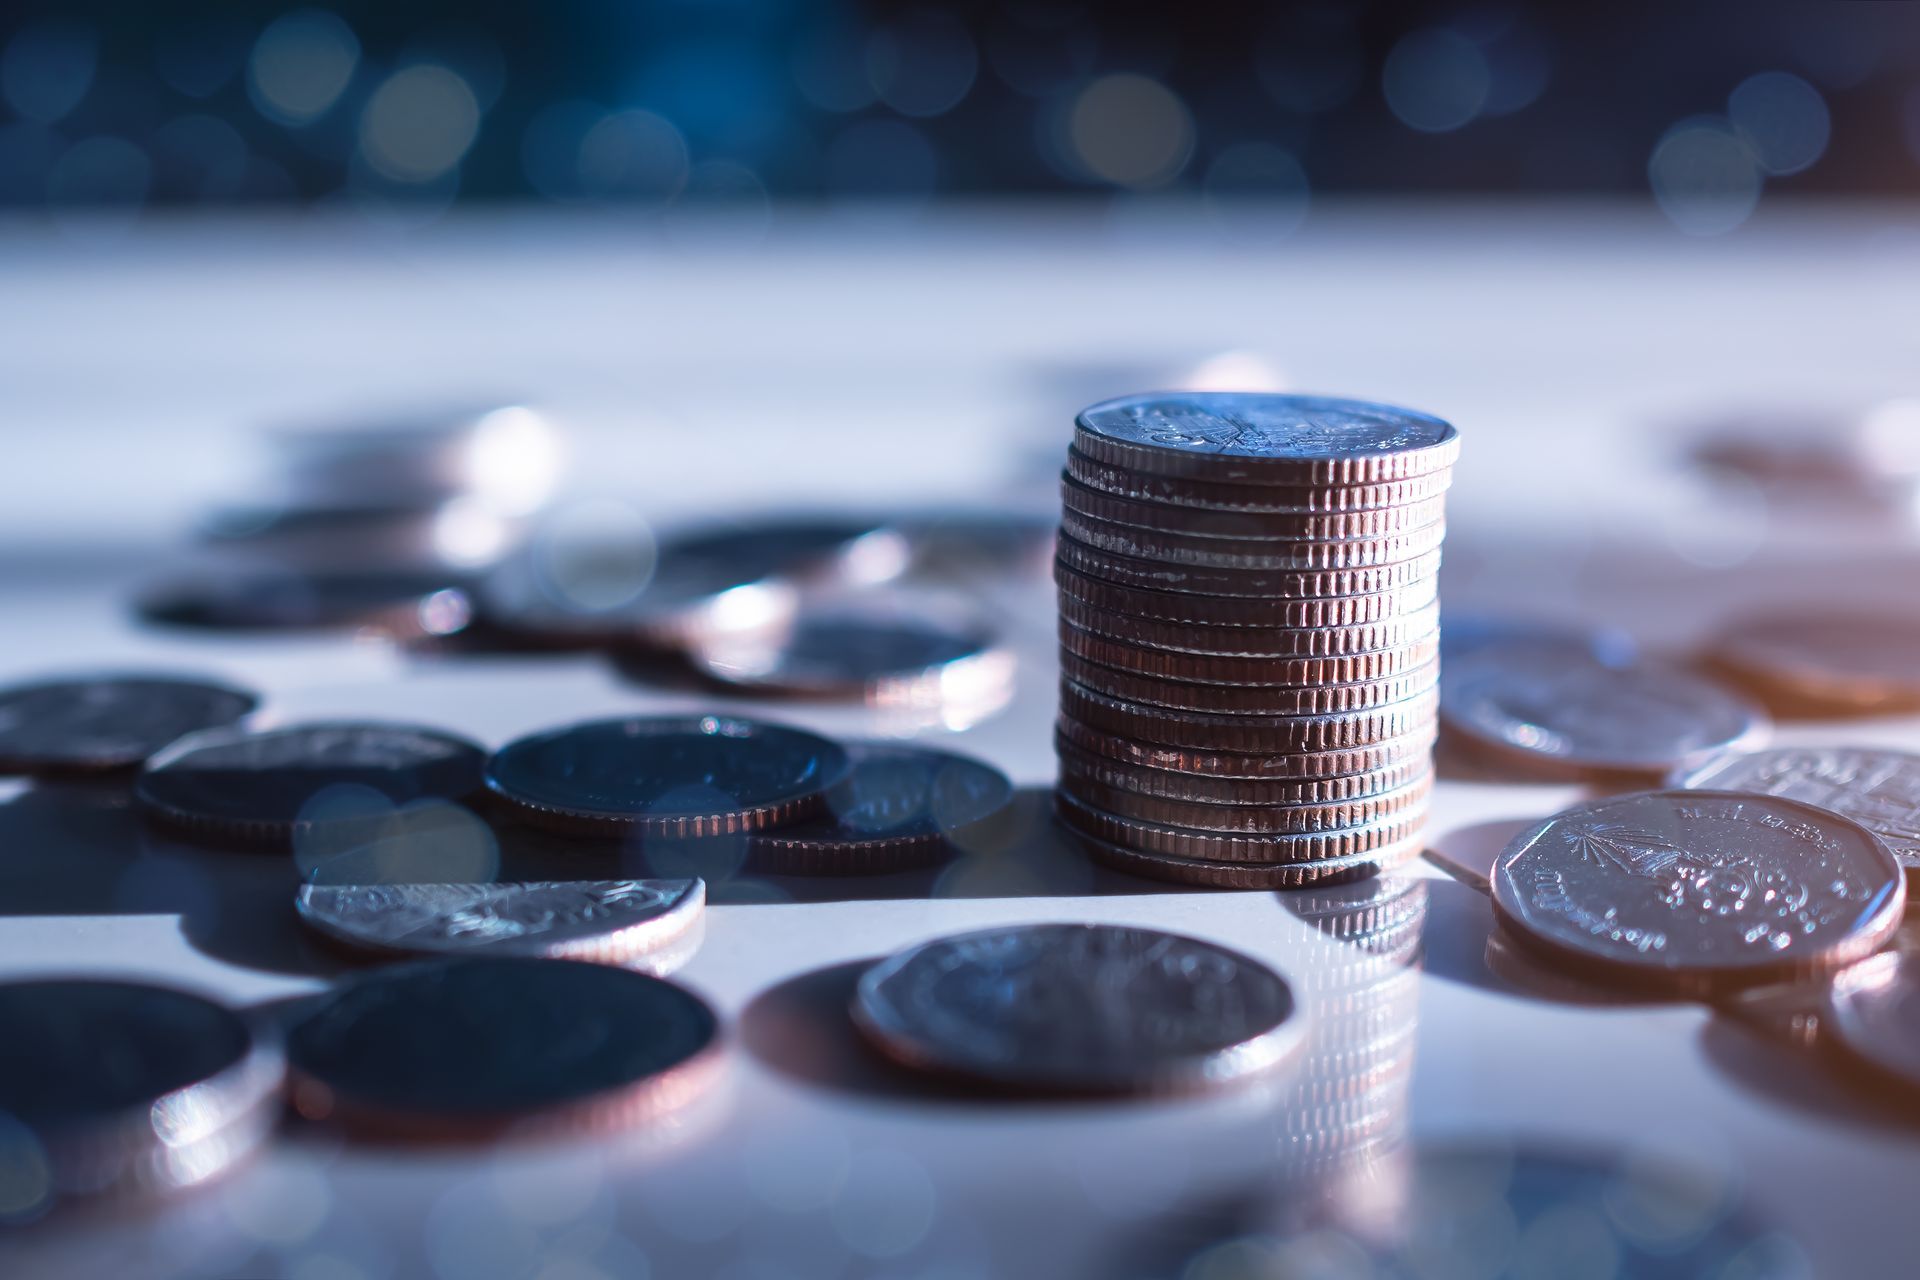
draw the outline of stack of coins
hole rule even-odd
[[[1355,401],[1267,394],[1195,393],[1146,394],[1097,404],[1080,415],[1062,484],[1064,506],[1056,567],[1062,666],[1057,811],[1097,860],[1144,875],[1218,887],[1275,888],[1359,878],[1417,855],[1431,787],[1438,670],[1437,572],[1444,529],[1442,505],[1459,439],[1447,422],[1411,411]]]

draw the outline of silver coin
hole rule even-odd
[[[1920,959],[1909,953],[1892,951],[1872,958],[1838,975],[1830,986],[1819,1024],[1848,1053],[1889,1077],[1920,1089]]]
[[[1752,686],[1760,696],[1794,713],[1846,713],[1920,708],[1920,617],[1909,614],[1855,613],[1819,610],[1806,613],[1747,619],[1728,629],[1714,647],[1711,660],[1721,669]]]
[[[1676,773],[1669,784],[1677,788],[1751,791],[1790,798],[1828,809],[1862,824],[1881,838],[1908,869],[1920,868],[1920,755],[1872,747],[1790,747],[1719,757],[1701,766]]]
[[[1147,929],[1105,925],[1043,924],[994,928],[942,938],[908,949],[870,968],[860,980],[853,1004],[855,1022],[883,1053],[914,1068],[1023,1091],[1109,1093],[1220,1083],[1271,1068],[1286,1059],[1302,1040],[1303,1020],[1288,982],[1261,962],[1211,943]]]
[[[356,949],[389,955],[512,954],[591,960],[662,974],[689,957],[678,944],[702,921],[706,887],[699,879],[490,883],[401,883],[337,884],[315,881],[302,885],[294,904],[303,922],[326,937]]]
[[[1661,774],[1725,750],[1755,744],[1769,729],[1764,714],[1741,697],[1708,680],[1679,669],[1651,663],[1614,667],[1571,653],[1525,645],[1496,645],[1467,655],[1442,672],[1442,725],[1477,745],[1518,757],[1536,766],[1576,772]]]
[[[1440,646],[1443,661],[1450,664],[1465,659],[1470,653],[1493,647],[1523,646],[1562,655],[1579,655],[1607,666],[1626,666],[1638,659],[1638,648],[1631,636],[1614,627],[1585,628],[1566,624],[1498,616],[1467,613],[1448,606]]]
[[[1014,670],[1013,654],[997,646],[991,633],[978,626],[953,626],[907,616],[841,611],[802,615],[791,627],[762,639],[710,643],[687,655],[696,669],[712,680],[735,687],[785,695],[862,700],[876,707],[993,697],[1008,691]]]
[[[1571,808],[1523,832],[1497,858],[1491,878],[1495,912],[1516,938],[1551,958],[1600,976],[1692,995],[1831,973],[1877,950],[1899,925],[1905,901],[1901,866],[1880,839],[1859,824],[1816,807],[1777,797],[1726,791],[1657,791],[1626,794]]]

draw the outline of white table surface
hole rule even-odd
[[[1679,462],[1687,423],[1747,406],[1845,408],[1916,389],[1918,218],[1907,207],[1771,207],[1737,236],[1691,241],[1639,206],[1407,204],[1318,207],[1303,233],[1269,247],[1195,209],[986,206],[938,214],[791,210],[689,231],[594,217],[495,211],[404,234],[344,216],[145,221],[129,233],[0,223],[0,679],[105,663],[212,669],[265,690],[274,714],[413,717],[493,743],[571,718],[711,704],[629,683],[591,657],[419,661],[364,638],[261,639],[141,632],[124,614],[127,585],[180,549],[195,517],[258,486],[261,424],[405,402],[521,396],[548,406],[571,440],[570,495],[620,496],[657,521],[795,507],[980,505],[1044,514],[1078,403],[1174,377],[1227,348],[1254,353],[1290,385],[1405,402],[1452,418],[1465,435],[1447,542],[1446,608],[1610,621],[1663,648],[1693,646],[1742,606],[1912,599],[1920,557],[1902,521],[1804,509],[1695,478]],[[715,905],[703,949],[680,976],[718,1006],[733,1038],[726,1086],[664,1129],[604,1141],[494,1150],[369,1148],[304,1131],[226,1180],[157,1210],[91,1216],[0,1239],[7,1276],[1107,1276],[1161,1274],[1154,1250],[1224,1199],[1274,1184],[1288,1086],[1142,1103],[997,1103],[925,1091],[867,1061],[837,1013],[841,966],[944,931],[1019,920],[1120,920],[1192,932],[1307,973],[1343,954],[1271,893],[1193,893],[1088,870],[1045,825],[1038,795],[1051,779],[1051,596],[1042,578],[1000,593],[1023,663],[1015,704],[983,726],[930,738],[993,760],[1027,788],[1033,827],[1008,856],[968,858],[940,877],[762,886],[764,902]],[[1413,1071],[1394,1119],[1416,1146],[1459,1143],[1672,1158],[1722,1181],[1811,1276],[1897,1275],[1920,1247],[1920,1129],[1816,1062],[1690,1007],[1575,1007],[1519,992],[1485,970],[1486,906],[1463,886],[1431,881]],[[121,813],[13,786],[1,794],[0,974],[133,973],[252,1005],[317,989],[331,969],[293,933],[278,862],[165,850]],[[1446,779],[1437,791],[1430,840],[1471,858],[1581,794],[1579,788]],[[1920,722],[1783,727],[1780,740],[1920,743]],[[858,709],[782,704],[770,715],[849,736],[875,727]],[[162,855],[193,869],[161,892],[139,877]]]

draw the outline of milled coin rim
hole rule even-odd
[[[1103,549],[1079,539],[1063,528],[1055,539],[1055,557],[1087,577],[1139,589],[1256,600],[1370,594],[1391,590],[1437,574],[1442,561],[1441,546],[1400,560],[1357,566],[1267,570],[1180,565]]]
[[[1088,607],[1109,613],[1183,625],[1264,628],[1342,627],[1379,623],[1425,608],[1439,599],[1437,574],[1382,591],[1318,597],[1221,597],[1189,592],[1175,592],[1113,583],[1083,573],[1056,557],[1053,578],[1060,594],[1077,600]]]
[[[1276,688],[1365,683],[1429,664],[1440,654],[1439,630],[1396,646],[1341,654],[1258,656],[1193,653],[1152,647],[1088,630],[1063,617],[1058,620],[1056,631],[1061,648],[1096,664],[1144,676],[1178,682],[1232,687],[1244,685]]]
[[[1439,698],[1437,689],[1425,690],[1393,703],[1322,715],[1270,716],[1193,712],[1129,702],[1084,687],[1065,675],[1061,676],[1059,714],[1111,735],[1165,745],[1244,754],[1305,754],[1367,746],[1414,732],[1433,722]]]
[[[1145,878],[1216,890],[1271,891],[1352,882],[1401,867],[1420,856],[1422,836],[1347,857],[1286,864],[1251,864],[1198,860],[1131,848],[1067,827],[1067,832],[1083,846],[1092,860],[1115,870]]]
[[[1419,838],[1431,815],[1431,801],[1424,801],[1387,817],[1349,827],[1295,834],[1250,834],[1217,832],[1146,821],[1109,813],[1058,787],[1054,792],[1056,813],[1066,826],[1110,843],[1140,852],[1179,858],[1188,862],[1270,866],[1337,862]]]
[[[1348,800],[1292,805],[1275,805],[1176,800],[1142,795],[1063,774],[1058,786],[1091,809],[1132,822],[1231,836],[1275,837],[1337,834],[1390,819],[1429,802],[1435,779],[1430,771],[1398,786]]]
[[[1099,462],[1070,444],[1065,471],[1085,487],[1119,497],[1211,511],[1289,514],[1370,510],[1401,506],[1443,495],[1451,488],[1451,470],[1444,469],[1423,475],[1353,484],[1266,485],[1159,474],[1124,465]]]
[[[1062,675],[1074,683],[1118,700],[1176,711],[1215,715],[1244,715],[1260,717],[1329,715],[1375,708],[1405,700],[1438,685],[1440,668],[1437,661],[1373,680],[1311,686],[1233,686],[1160,679],[1103,666],[1062,647],[1059,658]]]
[[[1069,772],[1090,778],[1106,788],[1177,801],[1220,804],[1291,805],[1336,803],[1390,790],[1433,768],[1432,757],[1415,754],[1383,762],[1369,770],[1323,777],[1267,779],[1202,774],[1118,760],[1076,744],[1055,726],[1056,761],[1063,777]]]
[[[1430,758],[1435,735],[1430,727],[1360,746],[1297,752],[1246,752],[1185,747],[1140,741],[1081,722],[1063,711],[1056,718],[1056,731],[1084,750],[1128,764],[1220,778],[1244,778],[1271,781],[1314,779],[1367,773],[1376,768],[1410,758]],[[1118,748],[1120,755],[1103,748],[1103,742]]]
[[[1347,511],[1309,512],[1222,510],[1115,495],[1082,483],[1068,471],[1062,471],[1059,488],[1063,508],[1083,516],[1144,531],[1166,532],[1188,537],[1222,539],[1232,541],[1289,543],[1383,538],[1424,528],[1445,518],[1445,494],[1396,505]],[[1218,521],[1246,526],[1223,531],[1195,526]]]
[[[1058,619],[1084,631],[1136,647],[1204,657],[1262,658],[1341,657],[1403,647],[1437,635],[1440,615],[1439,601],[1382,620],[1330,627],[1296,627],[1226,626],[1168,622],[1096,608],[1064,593],[1057,598]]]
[[[1325,539],[1261,543],[1229,538],[1202,538],[1104,521],[1063,507],[1060,523],[1063,533],[1084,544],[1115,555],[1176,566],[1245,571],[1309,572],[1378,567],[1423,556],[1442,547],[1446,529],[1444,518],[1426,526],[1373,538]],[[1284,552],[1274,550],[1280,547],[1293,548]]]

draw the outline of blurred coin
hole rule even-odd
[[[1238,686],[1155,679],[1090,663],[1067,651],[1060,654],[1061,672],[1075,683],[1114,698],[1181,710],[1222,714],[1283,715],[1321,715],[1375,707],[1398,702],[1434,687],[1438,680],[1439,665],[1435,663],[1374,681],[1299,687],[1250,685]]]
[[[256,695],[227,686],[157,675],[124,674],[51,680],[0,688],[0,773],[48,776],[116,771],[137,767],[152,754],[188,733],[229,724],[250,713],[259,704]]]
[[[1437,577],[1415,582],[1396,589],[1369,594],[1328,597],[1254,599],[1211,596],[1118,586],[1080,573],[1065,564],[1056,565],[1055,579],[1061,593],[1105,614],[1119,614],[1187,625],[1234,627],[1340,627],[1383,621],[1432,605],[1437,597]]]
[[[199,574],[165,582],[142,593],[135,604],[142,619],[163,625],[224,630],[310,630],[355,627],[375,629],[400,638],[445,634],[465,628],[472,614],[468,575],[448,567],[365,569],[235,567],[231,572]]]
[[[416,725],[374,722],[316,722],[268,730],[216,729],[193,734],[154,756],[135,781],[134,796],[150,820],[197,837],[249,845],[284,846],[302,832],[327,827],[345,830],[376,826],[398,807],[424,800],[458,801],[479,792],[486,752],[470,741]]]
[[[910,572],[915,579],[939,579],[983,574],[1025,574],[1043,572],[1052,556],[1058,522],[1054,514],[1021,515],[992,510],[915,512],[892,521],[907,538],[912,552]]]
[[[1127,644],[1176,652],[1233,657],[1313,657],[1346,655],[1396,648],[1428,639],[1436,633],[1439,616],[1437,602],[1375,621],[1338,626],[1306,627],[1207,626],[1168,622],[1096,608],[1064,593],[1057,600],[1061,622]]]
[[[214,1178],[254,1151],[265,1140],[277,1115],[282,1066],[278,1053],[258,1044],[241,1016],[197,995],[143,984],[87,979],[55,979],[0,983],[0,1118],[31,1133],[32,1146],[8,1153],[5,1212],[10,1219],[30,1219],[67,1196],[168,1190]]]
[[[1249,599],[1302,598],[1372,594],[1431,579],[1438,571],[1442,557],[1438,548],[1403,560],[1371,565],[1318,569],[1253,570],[1174,564],[1107,551],[1077,539],[1064,530],[1057,543],[1058,561],[1090,578],[1135,588]]]
[[[1064,740],[1100,756],[1133,765],[1229,779],[1321,779],[1358,774],[1411,759],[1426,759],[1434,739],[1433,726],[1424,724],[1403,735],[1360,746],[1311,752],[1254,753],[1198,749],[1156,744],[1101,730],[1063,714],[1057,722],[1057,732]]]
[[[1892,935],[1903,913],[1904,883],[1899,863],[1875,835],[1851,820],[1797,801],[1750,793],[1701,790],[1631,793],[1573,807],[1523,832],[1498,856],[1491,879],[1496,914],[1514,937],[1545,957],[1592,976],[1689,995],[1829,974],[1872,953]]]
[[[247,554],[309,568],[349,572],[371,565],[474,569],[495,562],[519,541],[523,522],[464,496],[426,505],[341,502],[322,505],[286,504],[228,508],[215,513],[199,530],[200,539],[218,552]]]
[[[562,444],[555,425],[539,411],[521,404],[474,404],[402,408],[383,413],[291,424],[270,430],[266,436],[279,468],[296,501],[308,504],[339,502],[425,503],[462,494],[477,496],[497,511],[523,513],[535,509],[551,494],[562,468]]]
[[[1433,473],[1450,466],[1458,455],[1458,432],[1441,419],[1391,406],[1337,398],[1237,392],[1163,392],[1124,397],[1092,405],[1077,417],[1075,447],[1097,462],[1158,473],[1230,482],[1280,484],[1363,484]]]
[[[1913,953],[1892,950],[1867,960],[1835,976],[1818,1019],[1821,1032],[1855,1058],[1889,1078],[1911,1088],[1920,1088],[1920,976]]]
[[[1284,542],[1195,536],[1106,521],[1063,509],[1062,533],[1095,549],[1115,555],[1211,570],[1304,573],[1380,566],[1424,556],[1439,549],[1445,537],[1444,522],[1370,538]]]
[[[1221,1084],[1267,1070],[1288,1059],[1301,1043],[1304,1022],[1286,980],[1260,962],[1212,943],[1146,929],[1106,925],[1042,924],[994,928],[937,939],[903,951],[873,966],[861,977],[852,1007],[855,1023],[882,1053],[912,1068],[1024,1092],[1107,1094]]]
[[[1458,661],[1479,650],[1489,648],[1538,650],[1550,658],[1569,654],[1574,661],[1582,658],[1608,666],[1627,666],[1638,659],[1638,647],[1629,634],[1612,627],[1586,628],[1522,618],[1472,614],[1448,607],[1441,639],[1441,656],[1446,663]]]
[[[1199,653],[1152,647],[1090,631],[1063,619],[1058,632],[1063,651],[1100,665],[1156,679],[1226,686],[1306,687],[1363,683],[1388,678],[1430,665],[1441,647],[1437,630],[1390,648],[1315,656],[1245,656]]]
[[[1729,754],[1676,774],[1669,783],[1676,788],[1762,792],[1826,808],[1863,825],[1881,838],[1908,869],[1920,868],[1920,756],[1888,749],[1867,747],[1797,747]]]
[[[714,1067],[720,1029],[714,1012],[698,997],[664,980],[606,965],[524,957],[474,956],[383,968],[334,988],[290,1031],[287,1048],[295,1108],[310,1119],[336,1120],[381,1133],[406,1133],[432,1137],[480,1137],[508,1130],[596,1129],[653,1117],[690,1097]]]
[[[1796,714],[1839,714],[1920,709],[1920,617],[1910,615],[1824,610],[1746,619],[1724,630],[1709,656],[1714,667],[1736,678],[1781,711]]]
[[[1338,539],[1380,538],[1426,528],[1444,516],[1444,498],[1437,497],[1394,507],[1328,512],[1220,511],[1188,505],[1165,504],[1120,497],[1080,484],[1069,475],[1062,475],[1061,488],[1063,508],[1091,519],[1149,530],[1169,530],[1196,537],[1279,542]]]
[[[1416,837],[1340,858],[1327,858],[1294,863],[1255,863],[1203,860],[1161,853],[1112,842],[1070,827],[1078,841],[1095,862],[1126,873],[1205,888],[1240,890],[1291,890],[1313,885],[1331,885],[1359,880],[1401,867],[1419,856],[1422,842]]]
[[[849,755],[833,742],[799,730],[723,716],[618,719],[586,722],[523,737],[500,749],[486,765],[486,784],[493,794],[529,822],[560,831],[688,837],[744,832],[791,822],[821,812],[826,792],[848,776]]]
[[[1066,473],[1083,486],[1119,497],[1217,511],[1294,513],[1360,511],[1402,506],[1439,497],[1451,486],[1451,474],[1444,470],[1408,479],[1356,485],[1239,485],[1181,476],[1168,476],[1101,463],[1070,447]]]
[[[912,563],[913,548],[908,535],[892,523],[869,518],[826,515],[798,515],[694,528],[662,541],[662,559],[723,566],[742,576],[783,578],[815,586],[877,586],[899,577]]]
[[[614,964],[659,974],[689,958],[679,945],[701,923],[705,905],[705,884],[698,879],[481,883],[329,883],[324,871],[300,888],[294,904],[303,922],[326,938],[354,949],[387,956],[484,953],[526,955]]]
[[[747,842],[752,859],[764,870],[789,873],[872,873],[922,865],[971,842],[987,837],[1009,814],[1014,795],[1012,783],[999,770],[969,757],[912,746],[877,743],[847,744],[852,771],[826,795],[826,812],[815,818],[754,833]]]
[[[1200,831],[1260,836],[1337,832],[1390,819],[1426,804],[1432,788],[1431,772],[1392,788],[1345,800],[1281,806],[1261,803],[1177,800],[1108,787],[1080,773],[1063,770],[1060,787],[1077,801],[1114,817]]]
[[[876,707],[935,705],[949,699],[972,701],[1005,696],[1010,690],[1015,661],[1011,652],[996,646],[990,633],[980,626],[949,626],[897,612],[833,611],[802,614],[790,627],[765,637],[719,640],[694,650],[688,658],[700,673],[718,682],[755,693],[859,700]]]
[[[1659,775],[1727,749],[1755,744],[1769,730],[1765,716],[1739,696],[1706,679],[1679,669],[1649,662],[1614,668],[1568,654],[1522,646],[1493,646],[1465,656],[1445,669],[1441,713],[1444,726],[1479,747],[1499,752],[1533,766],[1565,772],[1637,773]]]
[[[1141,741],[1205,750],[1259,754],[1307,753],[1363,747],[1416,732],[1432,721],[1437,700],[1431,690],[1392,704],[1330,714],[1305,716],[1201,713],[1129,702],[1104,695],[1062,678],[1060,713],[1098,730]]]
[[[1903,503],[1911,501],[1915,481],[1920,479],[1920,402],[1897,398],[1851,412],[1808,410],[1783,414],[1775,409],[1736,416],[1701,428],[1689,451],[1694,461],[1709,470],[1728,473],[1760,485],[1780,496],[1854,502]]]
[[[1057,730],[1055,743],[1062,780],[1085,781],[1106,789],[1193,803],[1291,806],[1331,804],[1389,791],[1409,783],[1432,770],[1431,759],[1419,750],[1365,772],[1323,777],[1269,780],[1264,778],[1224,777],[1120,761],[1083,748]]]
[[[1303,833],[1254,833],[1210,831],[1146,821],[1106,812],[1063,789],[1056,791],[1056,810],[1066,825],[1099,839],[1137,850],[1195,861],[1278,865],[1343,860],[1384,848],[1395,848],[1417,837],[1426,822],[1428,806],[1424,795],[1406,809],[1358,826]]]

